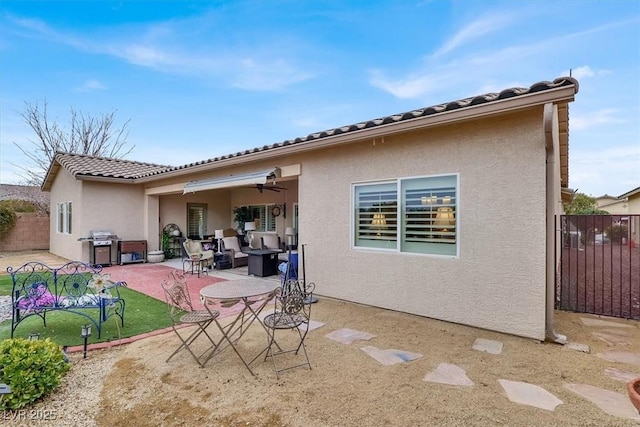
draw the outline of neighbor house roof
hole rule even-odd
[[[638,187],[634,189],[619,196],[620,199],[627,198],[635,195],[640,193],[640,187]]]
[[[366,132],[379,129],[382,133],[392,126],[406,125],[401,130],[410,130],[413,123],[432,117],[442,117],[441,121],[434,120],[434,124],[460,120],[461,115],[456,115],[457,112],[473,111],[485,107],[490,107],[485,114],[491,114],[512,109],[523,108],[523,106],[510,101],[554,93],[566,87],[571,87],[570,94],[558,103],[559,119],[561,174],[562,187],[568,187],[568,102],[578,90],[578,81],[571,77],[562,77],[551,82],[545,81],[533,84],[528,88],[517,87],[506,89],[498,93],[490,93],[357,123],[310,134],[306,136],[242,151],[189,164],[174,167],[64,153],[57,153],[43,184],[43,190],[49,190],[55,175],[61,166],[79,179],[114,180],[129,182],[154,180],[169,175],[190,173],[222,163],[227,164],[247,160],[251,157],[264,153],[276,155],[280,150],[296,147],[307,149],[321,148],[327,146],[331,143],[348,142],[352,133],[355,139]],[[535,102],[543,103],[557,101],[551,95],[537,97]],[[451,114],[451,120],[444,119],[446,114]]]
[[[43,194],[40,188],[36,186],[19,185],[5,184],[0,184],[0,200],[30,200],[39,199],[43,197],[47,199],[50,197],[47,193]]]

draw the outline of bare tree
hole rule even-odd
[[[54,121],[50,121],[47,112],[47,104],[46,99],[41,108],[38,103],[32,104],[25,101],[25,109],[21,116],[26,124],[33,130],[36,136],[36,140],[29,140],[29,145],[21,145],[14,143],[33,164],[28,166],[15,165],[23,171],[26,184],[40,186],[49,167],[54,157],[57,152],[64,152],[114,158],[122,158],[131,152],[135,146],[126,149],[129,119],[119,128],[114,128],[115,111],[96,117],[85,115],[71,108],[70,113],[69,129],[65,129]]]

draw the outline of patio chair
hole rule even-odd
[[[280,252],[284,252],[284,245],[279,235],[270,234],[268,235],[264,235],[260,238],[261,240],[261,249],[266,250],[271,250]]]
[[[226,250],[231,252],[232,268],[248,265],[248,254],[244,253],[241,248],[238,238],[234,236],[235,237],[225,237],[221,239],[221,244],[223,253]]]
[[[211,268],[213,266],[214,258],[214,252],[212,249],[208,250],[204,250],[201,243],[190,239],[186,239],[183,243],[184,249],[187,255],[187,258],[194,259],[198,258],[201,262],[203,267]]]
[[[263,323],[268,333],[268,345],[264,359],[271,358],[277,378],[279,378],[279,373],[293,368],[305,366],[311,367],[305,344],[305,339],[309,330],[311,310],[311,304],[304,302],[311,299],[315,285],[312,283],[306,284],[302,281],[294,280],[287,280],[282,286],[276,290],[274,312],[264,318]],[[295,332],[294,345],[289,340],[285,343],[283,339],[276,340],[276,335],[281,336],[282,331]],[[277,358],[283,362],[276,362]]]
[[[179,338],[181,342],[180,346],[167,358],[166,363],[175,355],[182,350],[186,349],[194,358],[198,364],[203,368],[205,362],[201,360],[201,356],[217,346],[215,342],[207,332],[206,328],[219,317],[219,311],[210,310],[206,305],[204,310],[194,310],[189,293],[185,276],[183,272],[176,270],[168,274],[167,278],[163,280],[161,284],[164,291],[173,330]],[[200,335],[206,336],[211,344],[203,354],[198,357],[190,347]],[[195,326],[195,329],[184,329],[184,326]]]

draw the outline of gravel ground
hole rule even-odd
[[[81,353],[70,355],[72,368],[63,379],[61,384],[52,394],[36,404],[25,409],[0,411],[0,425],[15,426],[54,426],[58,427],[77,426],[94,427],[98,426],[96,419],[100,402],[103,380],[110,371],[120,349],[93,351],[90,358],[83,359]]]
[[[12,315],[11,310],[11,297],[9,296],[0,296],[0,322],[11,318]]]

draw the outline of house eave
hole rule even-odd
[[[347,144],[369,139],[410,132],[415,130],[438,126],[495,115],[503,114],[550,103],[566,103],[574,100],[576,89],[576,85],[569,85],[534,93],[467,107],[394,123],[383,124],[375,127],[350,132],[343,134],[298,142],[285,146],[270,148],[255,152],[239,154],[235,156],[189,166],[178,170],[163,172],[159,174],[135,179],[134,183],[145,183],[233,166],[250,162],[255,162],[315,150],[324,149],[337,145]]]

